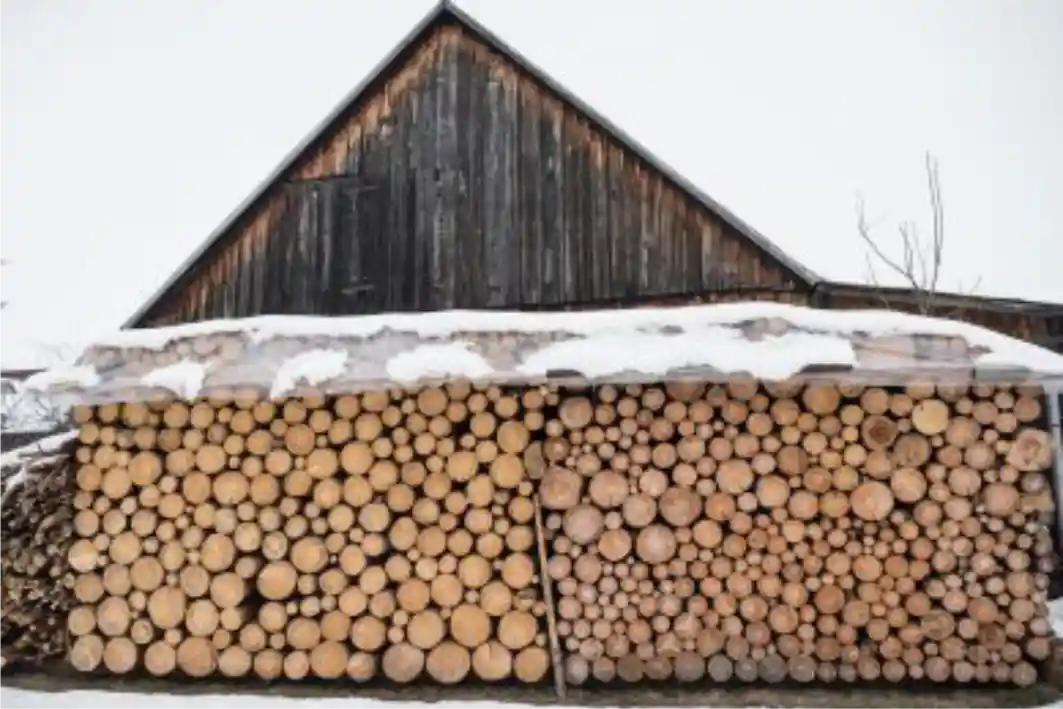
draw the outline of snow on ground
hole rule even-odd
[[[1049,618],[1051,622],[1053,635],[1058,638],[1063,636],[1063,598],[1058,598],[1048,602],[1049,614]]]
[[[1022,369],[1043,380],[1063,380],[1063,355],[966,323],[887,311],[826,311],[775,303],[738,303],[678,307],[550,313],[464,311],[343,317],[265,316],[236,320],[218,320],[162,328],[122,331],[91,343],[92,347],[124,349],[136,361],[139,350],[161,350],[176,341],[212,334],[235,334],[251,343],[241,362],[250,375],[264,378],[246,385],[272,385],[274,395],[290,391],[298,381],[326,382],[334,378],[348,383],[385,378],[402,385],[443,377],[466,377],[509,383],[539,379],[555,371],[574,371],[597,381],[629,373],[657,377],[688,368],[725,374],[746,373],[765,380],[783,379],[815,367],[838,367],[860,371],[955,368],[965,370]],[[50,370],[31,378],[26,386],[39,391],[96,393],[106,398],[107,379],[131,386],[139,376],[144,384],[161,386],[186,398],[203,383],[204,368],[186,361],[146,374],[121,365],[99,372],[84,359],[71,366]],[[868,350],[867,338],[892,338],[896,336],[951,337],[964,339],[969,350],[940,356],[910,353]],[[286,338],[312,338],[330,343],[328,348],[288,356],[286,361],[255,360],[254,345]],[[500,359],[475,350],[498,333],[531,336],[532,342]],[[772,324],[753,333],[746,330],[751,323]],[[212,360],[201,363],[211,370]]]
[[[377,699],[350,697],[296,697],[249,695],[188,695],[146,694],[93,691],[74,691],[62,693],[42,692],[10,688],[0,688],[0,704],[6,709],[51,709],[59,706],[86,709],[183,709],[193,705],[198,709],[517,709],[530,708],[534,705],[469,701],[444,701],[428,703],[387,701]],[[1063,709],[1063,701],[1040,705],[1048,709]],[[553,704],[558,709],[567,709],[565,705]],[[756,709],[747,705],[744,709]],[[713,709],[728,709],[714,706]]]

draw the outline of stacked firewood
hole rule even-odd
[[[2,591],[2,665],[41,662],[50,658],[61,657],[66,651],[66,618],[74,603],[72,589],[74,576],[66,558],[72,538],[72,489],[73,467],[68,452],[58,451],[45,455],[31,456],[17,465],[13,473],[4,480],[1,522],[0,587]]]
[[[1037,387],[914,383],[898,387],[737,380],[723,386],[695,383],[508,390],[464,384],[326,398],[312,394],[272,402],[240,393],[186,403],[172,400],[78,408],[79,440],[70,563],[77,606],[69,613],[70,661],[79,670],[125,673],[140,667],[155,675],[386,678],[394,681],[541,680],[551,672],[546,616],[555,615],[566,681],[713,680],[905,680],[1032,683],[1051,648],[1045,597],[1054,552],[1047,525],[1054,503],[1048,480],[1052,451]],[[546,554],[538,552],[536,495],[545,509]]]
[[[564,651],[566,682],[657,679],[801,681],[926,679],[932,681],[1034,683],[1037,664],[1050,655],[1050,628],[1044,601],[1054,552],[1046,525],[1054,505],[1047,475],[1053,452],[1042,418],[1042,391],[1025,387],[912,384],[898,388],[734,381],[728,385],[606,386],[566,393],[546,425],[542,454],[546,469],[539,488],[552,548],[546,573],[556,586],[558,629]]]
[[[454,384],[412,392],[384,391],[335,398],[310,395],[276,402],[243,396],[219,396],[190,403],[175,401],[76,408],[80,440],[71,564],[79,574],[73,588],[79,605],[69,614],[70,661],[78,670],[126,673],[142,667],[153,675],[228,676],[349,678],[361,682],[380,675],[400,683],[424,676],[445,684],[467,679],[541,681],[550,669],[535,535],[534,483],[527,463],[532,435],[544,425],[544,395]]]

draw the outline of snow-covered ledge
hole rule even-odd
[[[346,317],[270,316],[118,332],[92,343],[71,366],[42,373],[28,380],[28,387],[92,404],[161,395],[189,398],[196,394],[246,389],[260,395],[279,396],[312,386],[327,393],[350,392],[390,385],[413,385],[454,377],[513,384],[566,376],[587,381],[643,381],[685,377],[720,380],[743,375],[767,380],[818,376],[894,383],[917,377],[1005,380],[1010,383],[1063,382],[1063,356],[972,324],[880,310],[827,311],[773,303],[739,303],[679,307],[549,313],[462,311]]]
[[[65,457],[62,449],[77,438],[77,431],[68,431],[51,435],[37,440],[25,446],[4,452],[0,456],[0,471],[3,471],[3,492],[0,500],[6,500],[9,494],[24,483],[36,471],[49,468],[52,464],[61,460]]]

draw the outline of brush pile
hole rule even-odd
[[[5,470],[1,521],[0,582],[2,610],[2,655],[4,667],[17,663],[39,663],[47,659],[61,657],[66,651],[66,618],[73,605],[73,575],[68,560],[68,552],[73,536],[72,486],[75,467],[71,459],[74,446],[70,443],[60,450],[25,456],[9,469]]]

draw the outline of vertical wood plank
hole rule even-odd
[[[255,229],[246,239],[248,252],[243,276],[247,279],[249,286],[248,315],[255,315],[263,313],[262,288],[260,278],[260,266],[265,259],[266,241],[261,233],[269,226],[264,226]],[[269,224],[264,219],[262,223]]]
[[[612,249],[609,237],[610,233],[609,195],[610,189],[608,162],[603,142],[600,137],[592,135],[588,165],[590,197],[590,207],[588,211],[588,237],[592,245],[590,253],[594,278],[592,292],[592,297],[597,300],[607,299],[610,295],[611,289]]]
[[[295,237],[296,242],[294,252],[295,258],[291,268],[294,283],[296,312],[313,314],[312,296],[312,279],[311,275],[312,261],[310,257],[311,242],[313,194],[313,187],[308,182],[301,191],[298,209],[298,219]]]
[[[407,90],[403,89],[402,94],[392,99],[392,111],[388,128],[388,181],[389,207],[387,218],[388,265],[390,276],[388,280],[388,310],[407,310],[414,307],[409,265],[410,259],[411,231],[407,222],[409,194],[408,190],[410,166],[408,145],[410,138],[410,103]]]
[[[332,271],[334,228],[333,220],[334,212],[332,201],[332,195],[336,183],[332,181],[327,181],[318,186],[317,193],[317,214],[318,234],[316,255],[318,280],[315,290],[316,306],[316,313],[325,314],[329,313],[329,300],[332,290]]]
[[[574,228],[570,232],[575,243],[572,250],[576,256],[575,276],[577,285],[576,296],[581,302],[588,302],[594,298],[594,256],[593,227],[590,221],[592,216],[593,196],[589,189],[590,182],[589,177],[588,125],[572,111],[570,152],[570,163],[573,167],[574,181],[570,186],[569,191],[572,195],[572,220]]]
[[[659,258],[657,292],[662,294],[678,292],[682,287],[682,281],[677,278],[676,260],[677,244],[677,236],[673,229],[673,213],[674,205],[672,190],[659,179],[656,181]]]
[[[416,309],[430,309],[437,289],[435,276],[437,264],[433,241],[435,232],[436,204],[436,142],[434,132],[436,117],[435,92],[437,86],[433,76],[421,78],[418,84],[418,114],[416,143],[418,147],[416,210],[417,219],[415,269],[417,286]]]
[[[208,288],[206,283],[201,284],[198,296],[197,311],[196,318],[200,320],[205,320],[210,318],[208,307]]]
[[[474,308],[475,298],[474,280],[479,271],[475,266],[478,250],[475,243],[476,234],[472,216],[474,201],[471,190],[470,156],[472,152],[471,141],[476,138],[471,129],[471,98],[473,81],[470,51],[464,39],[459,42],[456,60],[457,66],[456,123],[457,152],[454,167],[457,172],[458,188],[458,202],[456,207],[454,240],[455,244],[454,260],[455,272],[455,305],[459,308]]]
[[[610,283],[609,298],[622,298],[626,292],[628,287],[628,255],[625,237],[624,154],[619,148],[613,145],[608,145],[607,150],[609,194],[608,209],[608,237],[610,249]]]
[[[484,198],[487,190],[484,169],[486,148],[483,137],[488,117],[487,104],[488,78],[484,63],[480,61],[481,49],[475,48],[471,55],[473,70],[473,81],[470,98],[470,140],[472,147],[470,158],[470,169],[474,175],[471,192],[474,199],[472,215],[475,231],[474,241],[476,257],[474,261],[476,272],[473,280],[476,285],[474,306],[482,308],[489,298],[489,285],[484,273],[489,257],[485,213],[486,208]]]
[[[289,189],[289,204],[278,240],[281,247],[278,251],[277,270],[280,274],[282,300],[279,312],[285,313],[298,312],[296,274],[292,273],[296,265],[296,259],[298,243],[298,230],[299,214],[302,203],[302,193],[300,184],[293,184]]]
[[[249,234],[245,234],[233,245],[234,257],[233,265],[228,276],[235,288],[235,310],[238,318],[250,314],[249,294],[250,290],[250,279],[246,269],[250,259],[249,244]]]
[[[500,206],[502,210],[501,220],[506,259],[506,291],[503,303],[506,307],[517,307],[521,301],[521,286],[522,258],[519,225],[522,205],[518,197],[518,182],[519,122],[517,86],[517,76],[505,66],[501,84],[503,98],[500,144],[502,159],[500,179],[502,192]]]
[[[436,80],[436,122],[434,129],[436,140],[436,157],[435,170],[438,182],[433,229],[433,276],[435,299],[434,308],[445,309],[453,308],[455,304],[455,281],[454,277],[456,225],[456,213],[458,206],[458,149],[456,117],[458,69],[457,53],[459,37],[453,29],[448,28],[444,32],[437,57]]]
[[[520,231],[522,258],[521,298],[524,304],[539,304],[542,300],[542,255],[543,247],[542,194],[540,154],[541,147],[540,118],[540,95],[530,82],[520,81],[520,103],[519,101],[521,126],[520,151],[518,158],[520,170],[521,227]]]
[[[666,236],[661,232],[662,220],[662,189],[663,185],[661,177],[655,173],[651,173],[650,186],[649,221],[651,232],[649,240],[649,278],[650,288],[649,293],[655,295],[664,293],[667,286],[665,276],[667,265],[667,255],[665,249]]]
[[[682,220],[685,256],[686,288],[689,292],[698,292],[701,288],[700,235],[696,228],[694,217],[697,209],[693,208],[688,209],[685,202],[681,204],[679,213]]]
[[[738,279],[742,285],[753,285],[757,282],[756,273],[756,262],[759,258],[759,254],[754,251],[741,236],[733,233],[730,241],[734,243],[734,254],[732,263],[736,264]]]
[[[722,258],[720,263],[724,272],[724,288],[732,288],[742,284],[742,252],[739,244],[730,230],[725,228],[721,230],[722,242]],[[721,225],[717,222],[718,230]]]
[[[337,221],[340,225],[343,258],[345,265],[339,286],[342,291],[363,283],[362,241],[363,237],[360,227],[359,202],[359,194],[365,183],[365,170],[363,162],[363,132],[359,127],[348,134],[347,174],[353,178],[351,182],[341,186],[337,208],[339,212]],[[356,305],[360,300],[360,296],[349,291],[340,295],[339,306],[339,314],[350,314],[358,311]]]
[[[648,173],[644,166],[640,164],[638,168],[638,174],[640,229],[639,288],[640,294],[649,294],[653,292],[655,281],[653,277],[653,270],[655,265],[654,244],[656,237],[653,204],[653,194],[652,177]]]
[[[321,198],[318,204],[318,222],[321,226],[321,235],[318,241],[319,247],[318,255],[319,261],[318,271],[322,280],[318,285],[318,314],[331,315],[335,312],[336,284],[336,193],[341,183],[327,182],[321,185]]]
[[[561,158],[562,171],[565,177],[564,185],[561,191],[563,222],[562,238],[563,264],[563,275],[562,300],[567,303],[579,302],[582,298],[579,280],[582,269],[582,262],[581,244],[579,238],[579,195],[580,179],[578,161],[578,147],[573,145],[577,128],[575,118],[571,112],[562,107],[561,144]]]
[[[307,229],[305,250],[306,264],[304,268],[304,286],[307,312],[311,314],[319,314],[320,300],[320,288],[318,282],[320,278],[320,263],[319,259],[320,251],[321,226],[320,219],[320,203],[321,183],[313,183],[309,192],[309,198],[306,206],[307,216]]]
[[[541,129],[543,156],[542,164],[544,247],[542,254],[543,302],[547,304],[558,304],[564,296],[563,283],[564,259],[563,249],[564,239],[563,235],[564,229],[563,192],[564,180],[562,161],[563,157],[561,137],[563,117],[559,103],[552,98],[544,96]]]
[[[486,250],[485,278],[488,284],[487,307],[498,307],[504,305],[506,298],[506,256],[502,217],[504,189],[501,185],[502,153],[504,146],[502,139],[501,113],[502,107],[502,88],[498,79],[490,69],[485,67],[487,73],[486,92],[483,117],[482,139],[484,143],[483,164],[483,213]]]
[[[382,263],[380,245],[382,241],[379,225],[381,210],[386,209],[387,197],[386,167],[379,134],[366,132],[362,141],[362,177],[354,193],[357,201],[356,215],[358,219],[357,228],[361,272],[364,278],[361,284],[364,290],[357,293],[350,301],[352,312],[361,314],[382,308],[386,297],[386,278],[379,270],[386,265]]]
[[[276,240],[287,206],[287,199],[285,194],[282,190],[278,190],[277,205],[271,216],[267,230],[258,237],[260,250],[256,262],[256,296],[259,306],[259,312],[273,314],[280,312],[277,308],[276,300],[278,296],[279,285],[274,278],[273,262],[275,261],[278,248]]]
[[[331,315],[339,314],[342,307],[342,293],[345,283],[343,242],[347,240],[342,238],[340,230],[342,225],[339,204],[339,198],[344,182],[331,182],[323,185],[321,205],[321,218],[324,226],[322,242],[326,246],[322,271],[325,281],[322,285],[322,294],[321,313]]]
[[[238,316],[237,303],[237,290],[239,283],[234,276],[238,252],[236,243],[225,250],[222,266],[219,270],[219,279],[224,288],[225,299],[222,318],[232,318]]]
[[[628,255],[627,262],[628,284],[627,297],[636,297],[643,292],[641,284],[642,276],[642,211],[644,182],[641,176],[640,163],[635,160],[629,160],[629,170],[623,181],[625,206],[625,241]]]
[[[412,307],[409,286],[409,273],[406,269],[407,260],[406,255],[409,237],[405,227],[407,170],[406,145],[408,125],[405,111],[392,105],[392,112],[387,128],[388,170],[387,174],[388,196],[388,209],[384,224],[387,246],[388,281],[384,286],[387,293],[385,310],[404,310]]]
[[[360,282],[361,265],[359,255],[359,237],[357,211],[357,183],[349,183],[339,187],[336,191],[336,200],[335,205],[337,229],[340,235],[338,239],[336,260],[337,264],[335,314],[341,315],[350,313],[352,303],[356,297],[348,290]]]
[[[702,214],[698,214],[696,223],[700,236],[701,283],[704,290],[714,290],[717,286],[717,276],[715,268],[717,255],[714,236],[713,219]]]

